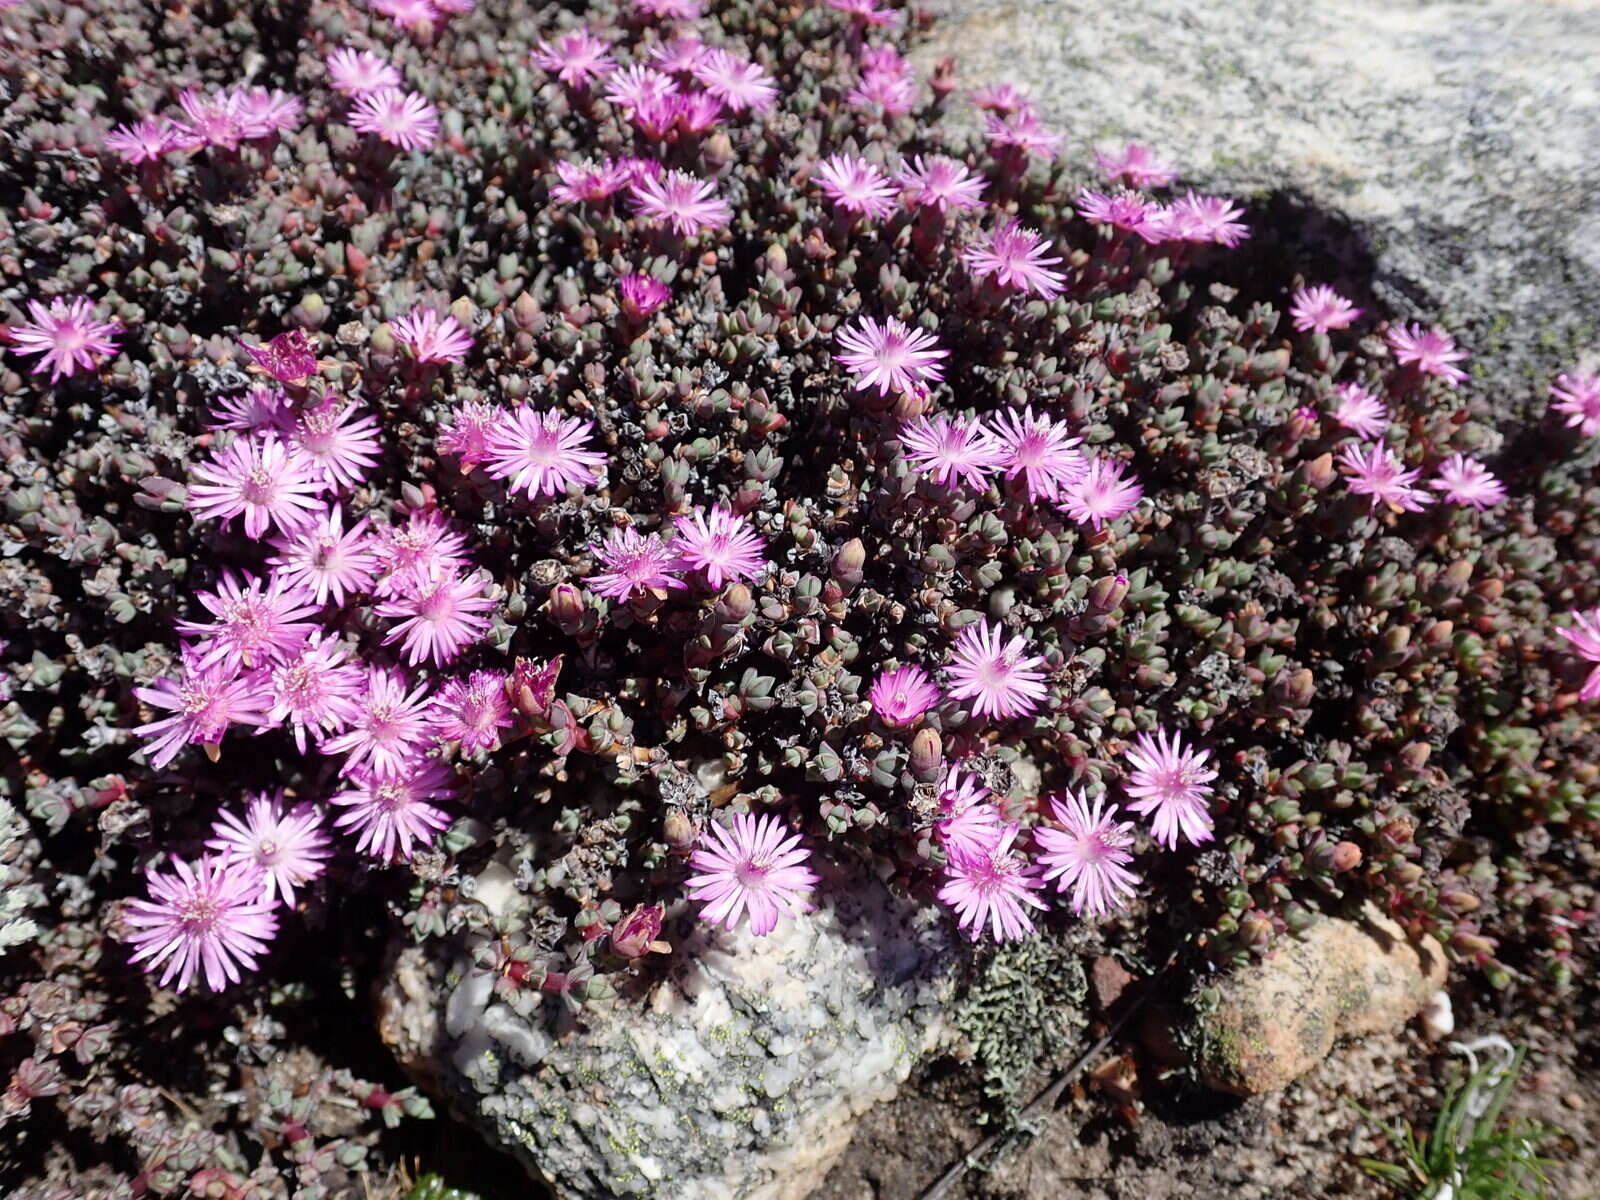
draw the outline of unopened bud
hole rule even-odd
[[[1119,608],[1129,591],[1129,582],[1126,576],[1119,575],[1100,579],[1089,589],[1087,600],[1090,610],[1102,613]]]
[[[1341,841],[1332,848],[1331,865],[1333,870],[1340,873],[1352,870],[1359,866],[1362,861],[1362,852],[1359,846],[1349,841]]]
[[[742,582],[735,582],[726,588],[717,602],[716,619],[725,624],[742,624],[749,618],[755,607],[754,595],[748,585]]]
[[[833,577],[847,593],[859,585],[864,577],[864,568],[867,556],[865,545],[859,538],[852,538],[841,546],[834,556],[832,567]]]
[[[913,778],[920,782],[934,782],[939,776],[942,765],[942,741],[938,732],[930,728],[920,729],[912,741],[909,754],[909,765]]]
[[[684,810],[675,807],[669,808],[663,819],[663,838],[670,848],[681,853],[687,852],[695,842],[696,832],[693,822]]]
[[[1298,473],[1305,483],[1318,491],[1325,490],[1336,480],[1337,476],[1332,453],[1325,453],[1320,456],[1305,463]]]
[[[562,632],[571,635],[579,632],[583,619],[585,607],[583,593],[575,584],[561,583],[552,588],[545,607],[551,618]]]

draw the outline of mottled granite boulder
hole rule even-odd
[[[959,954],[942,913],[894,896],[875,877],[820,865],[819,910],[763,939],[714,931],[686,916],[674,923],[672,960],[646,995],[585,1011],[581,1026],[559,1032],[543,1019],[526,1020],[492,997],[490,978],[473,968],[467,946],[450,956],[429,955],[413,947],[401,953],[381,997],[381,1031],[404,1064],[565,1198],[656,1196],[685,1200],[798,1200],[812,1193],[849,1142],[858,1116],[895,1093],[917,1059],[943,1037]],[[492,906],[510,892],[492,867],[476,896]]]
[[[943,55],[956,55],[960,85],[1009,81],[1028,92],[1052,127],[1069,137],[1062,156],[1092,166],[1090,148],[1132,139],[1149,143],[1199,185],[1269,202],[1285,240],[1283,260],[1312,279],[1344,286],[1404,318],[1442,316],[1473,354],[1479,385],[1512,415],[1542,412],[1551,369],[1600,352],[1600,103],[1600,7],[1563,0],[1479,0],[1431,3],[1348,0],[1289,5],[1278,0],[1131,0],[1111,6],[1087,0],[922,0],[935,21],[916,58],[924,72]],[[952,102],[952,120],[968,120],[969,106]]]

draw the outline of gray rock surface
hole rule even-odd
[[[380,1030],[404,1065],[565,1197],[658,1196],[684,1200],[798,1200],[813,1193],[849,1142],[859,1115],[892,1096],[917,1059],[943,1036],[958,961],[943,914],[899,899],[869,875],[844,875],[812,860],[824,875],[817,913],[784,923],[768,938],[716,931],[690,918],[676,923],[672,961],[646,995],[583,1011],[582,1026],[559,1031],[538,1015],[527,1021],[492,996],[490,977],[473,968],[469,946],[452,956],[431,958],[414,946],[401,953],[380,998]],[[510,901],[514,893],[490,866],[476,896],[491,907]]]
[[[1479,386],[1512,413],[1541,411],[1552,371],[1600,353],[1595,314],[1600,297],[1600,18],[1600,7],[1575,0],[1475,0],[1448,4],[1410,0],[1323,0],[1317,4],[1263,0],[1132,0],[1109,6],[1087,0],[922,0],[936,20],[915,58],[925,72],[944,54],[955,55],[962,87],[1008,81],[1030,94],[1052,128],[1069,136],[1062,156],[1091,167],[1090,149],[1134,139],[1150,144],[1197,184],[1246,197],[1289,191],[1355,223],[1356,241],[1338,236],[1337,222],[1287,220],[1291,254],[1310,280],[1349,285],[1403,319],[1440,316],[1474,355]],[[953,118],[969,107],[952,101]]]

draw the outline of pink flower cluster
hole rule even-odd
[[[242,86],[206,94],[192,87],[177,96],[181,118],[151,116],[134,123],[115,127],[104,139],[105,148],[133,165],[155,161],[171,151],[193,152],[209,148],[235,152],[242,143],[270,138],[297,128],[304,112],[304,101],[281,90]]]
[[[721,504],[676,517],[671,535],[643,534],[631,527],[615,529],[594,550],[602,569],[584,580],[595,594],[624,601],[645,593],[663,594],[689,587],[683,576],[688,573],[713,592],[734,581],[758,579],[766,570],[765,541],[745,519]]]
[[[1436,498],[1419,485],[1422,473],[1421,468],[1406,468],[1393,451],[1378,443],[1346,445],[1340,452],[1338,460],[1352,494],[1370,497],[1370,508],[1375,511],[1381,504],[1393,512],[1418,512],[1432,504]],[[1483,511],[1504,502],[1507,493],[1503,483],[1481,463],[1460,453],[1454,453],[1438,463],[1428,487],[1438,492],[1446,502]]]

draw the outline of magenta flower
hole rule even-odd
[[[318,497],[323,485],[320,469],[306,457],[271,435],[239,438],[213,460],[194,466],[186,500],[196,519],[228,521],[242,515],[247,537],[260,540],[274,523],[286,533],[303,528],[322,507]]]
[[[317,373],[319,366],[312,342],[303,331],[296,329],[279,334],[262,346],[239,342],[250,357],[255,368],[284,384],[298,385]]]
[[[1007,114],[1031,109],[1032,105],[1030,100],[1009,83],[1002,83],[974,89],[969,94],[974,105],[983,111]]]
[[[547,40],[541,41],[536,49],[529,54],[530,61],[544,70],[554,74],[565,84],[576,89],[585,89],[592,80],[604,78],[617,68],[610,54],[610,43],[594,36],[585,29],[561,36],[553,45]]]
[[[457,742],[467,751],[477,750],[492,751],[499,747],[499,730],[513,726],[505,675],[491,671],[475,671],[465,679],[453,678],[445,683],[434,700],[431,711],[434,735],[442,741]]]
[[[1021,412],[1008,410],[991,419],[990,428],[1004,453],[999,465],[1008,479],[1022,475],[1030,502],[1055,501],[1064,489],[1087,471],[1089,462],[1079,448],[1083,439],[1070,436],[1068,427],[1045,416],[1035,416],[1030,407]]]
[[[1334,392],[1340,403],[1332,414],[1333,419],[1362,438],[1380,439],[1387,430],[1389,418],[1388,408],[1384,401],[1358,383],[1348,382],[1336,386]]]
[[[127,941],[136,948],[129,961],[142,962],[144,971],[152,972],[165,963],[158,985],[165,987],[176,978],[176,991],[185,992],[202,968],[208,989],[218,992],[241,979],[241,970],[253,971],[278,929],[272,901],[264,892],[260,872],[227,867],[215,857],[203,856],[192,865],[181,859],[171,859],[171,875],[152,869],[146,874],[151,898],[128,901],[122,919],[132,930]]]
[[[343,732],[355,718],[366,675],[350,662],[347,647],[319,631],[295,651],[282,657],[267,673],[267,687],[271,706],[267,719],[274,725],[288,724],[300,753],[305,754],[307,730],[323,737]]]
[[[428,801],[452,799],[455,793],[453,772],[436,760],[411,758],[390,767],[357,770],[351,774],[351,787],[330,797],[328,803],[348,810],[334,820],[335,827],[357,834],[357,850],[386,862],[410,860],[414,851],[430,844],[436,834],[450,825],[449,815]]]
[[[418,307],[403,317],[391,321],[389,325],[395,339],[407,347],[417,362],[461,364],[474,343],[472,336],[449,313],[442,317],[431,308]]]
[[[1079,213],[1087,220],[1137,235],[1151,241],[1159,240],[1166,215],[1155,203],[1133,191],[1123,190],[1108,195],[1085,188],[1079,195],[1076,206]],[[1159,212],[1163,219],[1153,227],[1151,218]]]
[[[1043,127],[1035,110],[1029,105],[1009,115],[986,113],[984,119],[984,133],[989,144],[998,151],[1011,148],[1024,154],[1048,158],[1054,155],[1064,140],[1063,135],[1050,132]]]
[[[431,723],[429,708],[431,701],[426,683],[407,693],[405,675],[396,669],[368,666],[365,690],[358,699],[348,732],[322,743],[319,749],[326,754],[348,753],[349,757],[341,769],[343,775],[363,768],[376,771],[398,772],[426,743]]]
[[[876,388],[880,396],[896,393],[925,394],[932,385],[943,379],[942,361],[950,352],[940,348],[933,334],[921,328],[914,328],[893,317],[881,323],[869,317],[859,317],[854,327],[840,327],[835,336],[844,352],[834,355],[835,359],[853,373],[855,389],[864,391]]]
[[[630,172],[609,158],[598,161],[586,160],[579,162],[557,162],[554,168],[561,182],[551,187],[549,196],[558,203],[567,204],[588,203],[599,204],[630,183]]]
[[[470,564],[465,552],[466,536],[453,528],[449,520],[436,509],[412,511],[403,526],[383,526],[374,530],[370,544],[377,560],[379,579],[374,590],[381,595],[396,595],[411,591],[418,578],[431,579],[467,570]]]
[[[987,925],[991,937],[998,943],[1019,939],[1035,931],[1028,908],[1043,910],[1048,906],[1031,892],[1045,887],[1025,858],[1011,849],[1021,827],[1006,824],[987,854],[953,855],[946,869],[947,881],[937,896],[955,911],[959,925],[973,942],[978,940]]]
[[[838,206],[849,212],[870,218],[880,219],[891,214],[895,208],[896,191],[888,179],[878,167],[858,155],[837,153],[819,162],[811,173],[811,179]]]
[[[434,20],[442,15],[438,7],[430,0],[367,0],[373,10],[394,20],[402,29],[414,30],[429,26]]]
[[[1400,364],[1414,366],[1419,373],[1439,377],[1454,386],[1467,378],[1466,372],[1453,364],[1468,357],[1466,352],[1458,348],[1450,336],[1436,330],[1423,328],[1420,324],[1402,323],[1385,330],[1385,337]]]
[[[709,588],[717,591],[730,581],[757,578],[766,568],[765,543],[747,520],[721,504],[708,509],[698,508],[691,513],[674,519],[676,537],[672,544],[678,555],[680,569],[701,571]]]
[[[647,275],[632,273],[619,278],[618,287],[623,311],[633,320],[642,320],[659,310],[671,297],[672,293],[667,285]]]
[[[854,109],[867,110],[874,106],[880,107],[888,116],[904,116],[914,108],[916,96],[916,82],[913,76],[889,71],[867,71],[846,96],[847,103]]]
[[[304,112],[304,103],[300,98],[278,89],[257,88],[235,88],[235,112],[245,138],[252,139],[263,138],[292,130],[299,124]]]
[[[165,677],[157,680],[148,688],[134,688],[135,697],[155,707],[171,711],[173,715],[135,728],[133,733],[150,741],[144,749],[152,766],[158,770],[170,762],[185,745],[202,744],[213,759],[230,724],[258,727],[268,724],[267,709],[270,702],[257,675],[239,676],[237,663],[224,662],[203,667],[195,650],[184,648],[182,672],[176,681]]]
[[[384,638],[383,645],[402,642],[407,662],[413,666],[426,661],[438,666],[446,665],[490,630],[490,620],[481,614],[495,610],[496,601],[485,593],[489,581],[482,575],[451,574],[431,578],[415,575],[412,585],[390,599],[375,605],[376,615],[402,619]]]
[[[905,727],[914,723],[939,702],[942,695],[927,673],[919,666],[908,664],[881,672],[869,691],[868,699],[874,711],[885,724],[893,728]]]
[[[1174,168],[1157,160],[1150,149],[1142,145],[1130,142],[1121,151],[1113,153],[1094,150],[1093,155],[1098,169],[1106,180],[1113,183],[1120,181],[1133,188],[1149,188],[1164,187],[1173,181],[1177,173]]]
[[[211,419],[207,427],[212,430],[233,430],[248,433],[272,431],[287,432],[292,425],[289,399],[281,387],[268,385],[254,385],[245,392],[217,400],[211,410]]]
[[[367,518],[363,517],[348,532],[343,527],[341,506],[336,504],[303,527],[271,543],[278,553],[266,561],[286,584],[309,591],[320,605],[332,600],[335,605],[343,605],[347,596],[358,595],[370,586],[377,574],[378,557],[369,544]]]
[[[349,123],[357,132],[369,133],[405,152],[425,151],[433,146],[439,134],[440,122],[438,108],[417,93],[389,87],[362,94],[355,99],[349,115]]]
[[[1295,328],[1300,331],[1322,333],[1347,328],[1363,311],[1327,285],[1315,285],[1298,289],[1294,292],[1289,312]]]
[[[1002,626],[981,618],[962,629],[952,649],[948,670],[951,683],[947,693],[956,700],[972,700],[971,712],[974,717],[990,716],[1002,719],[1030,715],[1048,695],[1044,672],[1045,660],[1040,656],[1028,654],[1028,642],[1020,633],[1003,642]]]
[[[1079,524],[1087,524],[1097,531],[1136,508],[1143,496],[1142,485],[1135,479],[1125,475],[1128,467],[1119,459],[1097,455],[1089,458],[1084,472],[1063,485],[1060,510]]]
[[[158,160],[167,153],[179,147],[172,122],[164,117],[144,117],[134,124],[116,126],[104,138],[104,147],[127,163],[139,164]]]
[[[174,626],[180,635],[202,639],[198,647],[200,665],[208,667],[227,660],[247,669],[283,660],[297,650],[317,627],[315,622],[300,619],[317,616],[318,608],[313,596],[276,574],[266,580],[250,575],[224,571],[215,592],[198,591],[196,599],[216,620],[205,624],[180,620]]]
[[[48,307],[36,300],[27,301],[31,321],[9,325],[8,331],[13,350],[18,354],[42,356],[32,370],[35,374],[51,370],[51,384],[63,377],[94,368],[102,359],[116,352],[117,323],[96,321],[92,302],[85,297],[57,298],[51,300]]]
[[[939,814],[934,827],[936,837],[945,854],[947,862],[966,857],[982,859],[989,856],[1003,835],[1004,819],[989,790],[978,778],[957,765],[947,768],[939,796]]]
[[[1393,453],[1380,444],[1374,443],[1366,446],[1347,445],[1340,451],[1339,462],[1349,479],[1351,493],[1372,497],[1370,508],[1374,511],[1381,502],[1397,513],[1420,511],[1432,503],[1434,498],[1416,484],[1421,471],[1405,469]]]
[[[490,459],[489,439],[503,412],[498,406],[486,401],[468,400],[457,405],[445,423],[440,425],[436,440],[439,451],[457,457],[462,474],[469,474],[478,466]]]
[[[1065,290],[1066,278],[1061,272],[1049,269],[1062,262],[1061,257],[1048,254],[1050,243],[1036,232],[1021,226],[1013,219],[1006,219],[982,240],[964,250],[963,258],[968,268],[977,279],[992,279],[999,287],[1033,293],[1045,299],[1053,299]]]
[[[377,433],[377,420],[369,413],[359,412],[357,402],[344,402],[330,398],[314,408],[306,408],[288,435],[291,445],[307,458],[320,473],[324,486],[332,491],[353,489],[377,462],[381,448]]]
[[[687,237],[703,230],[724,228],[731,221],[732,211],[727,202],[716,196],[714,183],[698,179],[682,171],[671,169],[657,178],[639,178],[631,186],[637,214],[648,224],[668,224],[678,235]]]
[[[702,16],[704,11],[702,0],[632,0],[634,9],[640,13],[658,19],[692,21]]]
[[[1430,487],[1440,492],[1446,501],[1463,506],[1469,506],[1481,511],[1499,504],[1506,499],[1507,493],[1503,483],[1479,462],[1460,453],[1448,457],[1437,467],[1437,478],[1430,482]]]
[[[623,601],[642,591],[662,592],[688,586],[677,575],[683,569],[675,547],[665,542],[659,534],[641,535],[636,528],[614,528],[593,551],[606,571],[585,577],[585,584],[598,594]]]
[[[1195,845],[1212,840],[1213,821],[1207,804],[1217,772],[1206,765],[1211,753],[1183,747],[1181,733],[1169,733],[1159,727],[1153,735],[1142,732],[1124,753],[1131,768],[1125,790],[1132,799],[1128,807],[1137,814],[1151,814],[1151,830],[1155,840],[1170,849],[1176,847],[1179,837]]]
[[[600,483],[607,457],[603,452],[585,448],[594,422],[564,415],[557,411],[540,412],[526,404],[511,411],[503,411],[487,436],[488,472],[494,478],[507,480],[508,492],[524,491],[529,501]]]
[[[979,492],[986,491],[991,484],[990,473],[1005,462],[1006,452],[998,440],[977,421],[940,415],[932,418],[922,416],[902,426],[899,435],[905,458],[915,469],[929,475],[936,484],[952,489],[962,483]]]
[[[941,213],[981,209],[985,182],[982,176],[973,172],[964,164],[952,158],[937,155],[925,160],[919,155],[900,168],[897,177],[903,191],[903,198],[912,205],[933,209]]]
[[[701,40],[692,36],[680,36],[668,42],[653,44],[649,50],[649,56],[659,70],[677,74],[691,74],[707,53],[707,48]]]
[[[173,144],[180,149],[195,151],[209,147],[235,151],[246,136],[238,112],[238,96],[230,91],[206,95],[192,87],[179,94],[178,103],[185,116],[185,120],[172,124]]]
[[[387,88],[400,88],[403,81],[399,72],[386,60],[375,53],[347,48],[340,48],[329,53],[324,60],[331,87],[347,96],[354,96]]]
[[[1557,627],[1555,632],[1568,641],[1579,654],[1588,661],[1600,664],[1600,607],[1586,611],[1575,611],[1570,614],[1576,628]],[[1596,665],[1590,673],[1580,691],[1580,700],[1591,701],[1600,698],[1600,665]]]
[[[701,834],[689,862],[698,873],[685,881],[689,897],[702,904],[700,918],[731,931],[748,910],[751,931],[756,937],[771,934],[781,916],[795,916],[814,907],[804,896],[817,884],[817,877],[805,864],[810,855],[797,834],[788,834],[777,815],[738,813],[733,816],[733,829],[711,822]]]
[[[1600,434],[1600,375],[1585,373],[1562,373],[1550,389],[1550,395],[1556,399],[1552,409],[1567,414],[1569,427],[1577,428],[1584,437],[1591,437]]]
[[[761,67],[719,48],[705,50],[691,72],[707,92],[727,106],[736,115],[746,111],[767,112],[775,105],[778,93],[775,79]]]
[[[1115,820],[1117,808],[1105,809],[1105,797],[1097,797],[1091,809],[1082,796],[1067,790],[1065,806],[1059,799],[1051,799],[1051,811],[1064,830],[1041,826],[1033,832],[1045,881],[1056,880],[1057,891],[1072,890],[1071,907],[1074,914],[1098,917],[1123,906],[1134,893],[1137,877],[1126,867],[1132,860],[1133,825]]]
[[[1248,226],[1238,220],[1244,210],[1223,197],[1200,195],[1191,190],[1167,207],[1163,233],[1170,239],[1203,243],[1209,242],[1232,248],[1238,245],[1249,236]]]
[[[295,906],[295,889],[321,875],[332,850],[315,807],[305,802],[285,812],[282,789],[274,794],[261,793],[251,799],[242,816],[223,810],[214,824],[207,848],[216,851],[218,865],[257,873],[264,886],[263,897],[270,902],[280,895],[285,906],[291,909]]]
[[[878,7],[877,0],[826,0],[829,6],[851,16],[854,21],[865,26],[893,26],[900,22],[902,15],[899,11]]]
[[[658,104],[678,94],[678,84],[667,74],[641,64],[619,69],[608,76],[605,99],[610,103],[629,110],[639,109]]]

